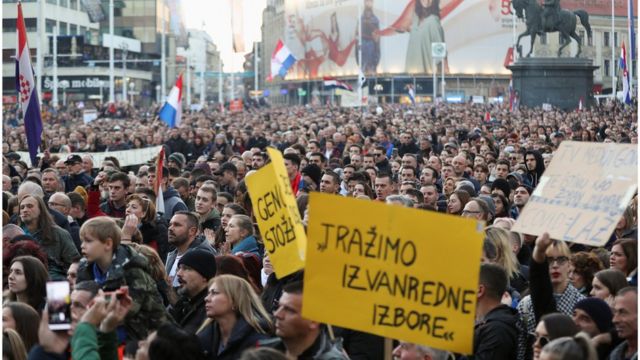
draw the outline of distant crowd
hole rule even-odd
[[[280,149],[303,223],[308,224],[308,194],[315,191],[478,219],[486,223],[477,299],[473,355],[463,355],[394,339],[392,353],[396,359],[637,359],[637,192],[605,245],[594,248],[510,231],[562,141],[637,144],[638,107],[610,103],[576,112],[522,108],[513,111],[498,105],[464,104],[375,105],[363,110],[332,107],[278,107],[232,112],[215,108],[183,113],[180,126],[170,129],[156,117],[157,105],[144,110],[125,103],[99,106],[99,118],[85,124],[80,106],[72,103],[68,107],[43,108],[43,151],[31,167],[17,152],[27,151],[25,133],[16,108],[4,108],[3,145],[3,353],[9,359],[385,359],[388,340],[368,333],[327,325],[302,317],[303,271],[278,279],[257,227],[245,178],[271,161],[265,148]],[[91,154],[150,147],[163,146],[165,157],[162,169],[154,158],[146,164],[125,166],[113,155],[98,163]],[[47,281],[68,281],[70,288],[69,318],[51,311],[60,307],[47,305]],[[68,331],[51,330],[51,323],[69,322]]]

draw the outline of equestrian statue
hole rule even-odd
[[[581,23],[586,30],[588,38],[592,39],[592,31],[590,26],[588,13],[584,10],[569,11],[560,8],[560,0],[545,0],[542,7],[537,0],[512,0],[513,7],[516,12],[517,17],[525,20],[527,30],[519,35],[517,41],[516,48],[520,57],[522,57],[522,49],[520,45],[521,38],[525,36],[530,36],[531,40],[531,47],[527,57],[531,55],[536,37],[545,33],[556,32],[560,32],[560,39],[562,44],[558,50],[558,57],[560,57],[562,51],[570,42],[571,38],[577,41],[578,47],[576,58],[581,54],[581,41],[580,37],[576,32],[577,23],[576,16],[579,18]]]

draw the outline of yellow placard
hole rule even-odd
[[[472,354],[476,299],[483,237],[483,223],[474,220],[410,208],[319,193],[311,193],[309,204],[308,244],[304,278],[303,317],[317,321],[446,350],[468,354]]]
[[[245,179],[251,199],[253,212],[258,222],[258,226],[266,249],[277,276],[281,278],[303,268],[306,248],[306,236],[295,198],[287,174],[282,154],[277,150],[268,147],[267,151],[272,161]]]
[[[638,149],[636,144],[595,143],[564,141],[554,155],[550,164],[541,177],[537,186],[524,208],[512,230],[513,231],[538,236],[547,231],[552,239],[574,242],[594,246],[602,246],[608,241],[624,211],[637,189],[637,171]]]

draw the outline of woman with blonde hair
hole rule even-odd
[[[27,360],[27,353],[23,342],[19,334],[15,330],[11,329],[4,329],[3,334],[3,359],[12,360]]]
[[[210,281],[209,292],[205,299],[205,310],[208,318],[197,334],[208,359],[238,359],[244,350],[254,347],[259,340],[269,338],[273,331],[273,325],[267,312],[264,308],[260,299],[249,282],[239,277],[232,275],[218,275]]]
[[[580,332],[573,337],[562,337],[552,340],[542,348],[539,359],[542,360],[597,360],[598,358],[597,353],[588,335],[584,332]]]
[[[506,272],[509,277],[510,286],[519,292],[526,290],[528,286],[528,282],[524,275],[520,272],[520,266],[516,257],[512,249],[511,237],[510,232],[502,228],[490,226],[485,229],[486,235],[486,239],[492,243],[496,250],[495,258],[486,259],[490,262],[501,266]]]

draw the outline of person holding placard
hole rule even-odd
[[[522,322],[523,330],[520,334],[518,342],[518,359],[526,359],[525,354],[530,354],[531,348],[531,339],[525,335],[533,332],[537,322],[543,315],[557,312],[567,315],[572,315],[576,304],[585,298],[569,281],[570,260],[570,252],[566,242],[552,241],[547,233],[537,238],[530,263],[530,289],[531,295],[524,297],[517,307]]]

